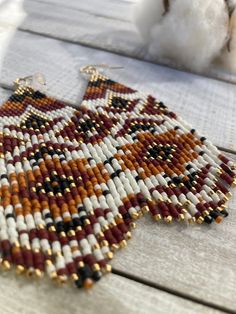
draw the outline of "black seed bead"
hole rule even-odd
[[[99,281],[101,279],[102,275],[103,274],[99,271],[94,271],[92,275],[93,280],[95,281]]]
[[[55,187],[54,188],[54,193],[61,193],[62,191],[60,187],[61,186],[57,186]]]
[[[41,147],[41,149],[40,149],[42,154],[48,153],[48,149],[45,147]]]
[[[53,189],[50,183],[51,182],[46,182],[44,183],[45,191],[48,192],[46,193],[53,192]]]
[[[194,134],[196,130],[195,129],[191,129],[190,133],[191,132],[193,134]]]
[[[109,159],[109,163],[113,163],[112,162],[115,158],[114,157],[110,157]]]
[[[59,182],[59,180],[58,176],[54,175],[51,175],[51,181],[55,182]]]
[[[78,212],[80,212],[85,211],[86,213],[85,207],[83,206],[79,206],[78,208]]]
[[[180,178],[176,177],[175,176],[172,180],[174,183],[178,185],[179,184],[182,182]]]
[[[50,156],[53,156],[55,154],[55,150],[51,149],[48,149],[48,154],[49,152]]]
[[[202,137],[200,138],[201,142],[203,142],[207,139],[204,137]]]
[[[141,178],[138,174],[135,178],[135,179],[138,183],[139,180],[141,180]]]
[[[220,212],[216,210],[214,210],[210,212],[210,216],[214,219],[215,219],[219,216],[221,216]]]
[[[61,182],[61,184],[60,185],[63,190],[66,190],[64,189],[69,188],[69,186],[67,182]]]
[[[22,102],[24,100],[25,96],[24,94],[22,95],[13,94],[9,99],[9,101],[14,102]]]
[[[190,190],[192,187],[192,183],[191,185],[190,181],[187,181],[184,183],[186,187]]]
[[[59,221],[61,222],[57,222],[56,225],[56,229],[57,233],[64,232],[64,225],[63,221]]]
[[[167,108],[166,107],[163,102],[159,101],[161,102],[158,103],[159,107],[163,108]]]
[[[119,176],[121,172],[122,174],[122,171],[123,170],[119,169],[116,171],[116,175]]]
[[[6,215],[6,219],[10,218],[14,218],[14,215],[11,213],[10,213]]]
[[[211,224],[213,222],[213,218],[210,216],[206,216],[205,215],[204,220],[207,224]]]
[[[46,226],[47,230],[48,229],[53,226],[54,226],[54,224],[50,222],[51,223],[47,223]]]
[[[131,219],[131,217],[129,213],[127,212],[122,215],[124,219]]]
[[[202,156],[206,153],[203,151],[202,151],[198,154],[201,156]]]
[[[80,217],[81,223],[84,224],[85,220],[89,218],[88,217],[87,215],[84,215]]]
[[[42,158],[42,156],[40,152],[36,152],[35,155],[35,159],[38,160],[41,158]]]
[[[82,224],[80,220],[80,218],[73,218],[72,220],[75,227],[82,226]]]
[[[73,229],[74,227],[73,221],[69,221],[64,223],[65,231],[68,232],[68,231]]]
[[[40,193],[40,192],[43,188],[43,186],[37,186],[36,188],[36,192],[39,193]]]
[[[188,170],[192,169],[192,166],[191,165],[187,165],[186,168],[186,170]]]
[[[77,288],[82,288],[83,287],[83,283],[80,277],[78,277],[80,278],[74,281],[74,282]]]
[[[109,190],[105,190],[104,192],[103,190],[103,195],[105,196],[109,194],[111,194]]]
[[[180,128],[179,126],[175,126],[174,129],[175,130],[181,129]]]
[[[224,208],[220,213],[225,217],[227,217],[229,214]]]
[[[112,173],[110,177],[112,178],[110,179],[113,179],[118,176],[117,175],[114,171],[114,173]]]
[[[46,213],[48,214],[45,214],[44,218],[45,216],[45,219],[49,218],[53,218],[52,217],[51,213]]]
[[[7,179],[8,178],[7,174],[2,174],[0,177],[2,179],[6,178]]]
[[[82,267],[78,270],[79,276],[80,278],[81,276],[82,281],[83,281],[88,278],[92,278],[93,274],[90,267],[86,264],[85,263],[84,267]]]
[[[46,97],[44,94],[39,91],[35,91],[33,95],[33,98],[37,99],[41,99]]]

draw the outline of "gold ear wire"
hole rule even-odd
[[[111,69],[123,69],[123,67],[121,66],[112,66],[105,64],[95,64],[91,65],[87,65],[80,68],[80,73],[83,73],[91,75],[98,73],[99,73],[98,69],[100,68]]]
[[[35,74],[21,78],[17,78],[14,82],[14,87],[16,95],[17,94],[21,94],[26,91],[31,91],[35,89],[37,90],[39,85],[40,86],[45,87],[46,85],[46,81],[44,75],[40,73],[35,73]]]

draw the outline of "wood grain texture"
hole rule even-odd
[[[132,1],[120,0],[99,0],[99,6],[97,0],[82,1],[72,0],[66,2],[62,0],[33,0],[37,2],[45,4],[45,3],[55,5],[62,8],[68,8],[82,12],[87,13],[93,16],[107,17],[108,19],[128,21],[132,21],[133,10],[133,6],[136,4],[137,0]]]
[[[48,1],[42,0],[24,0],[23,5],[23,9],[27,15],[20,27],[21,30],[31,31],[65,40],[69,40],[77,43],[111,51],[124,55],[146,60],[156,63],[167,64],[165,59],[151,57],[147,52],[144,42],[136,28],[133,18],[133,7],[137,1],[132,2],[120,0],[118,1],[111,1],[105,0],[99,1],[99,9],[94,0],[84,1],[72,1],[63,5],[62,0],[52,0]],[[224,80],[236,83],[236,74],[220,68],[215,64],[207,70],[201,73],[207,76],[214,77]],[[179,66],[169,61],[168,65],[174,67]]]
[[[156,289],[151,288],[116,275],[111,274],[105,277],[90,291],[81,291],[71,286],[65,287],[58,287],[45,280],[33,283],[25,278],[16,277],[12,274],[5,274],[0,276],[0,287],[1,291],[0,298],[0,312],[6,314],[49,314],[79,314],[108,313],[121,314],[125,313],[136,314],[156,314],[160,313],[181,314],[195,314],[199,313],[208,314],[218,314],[222,312],[207,307],[190,302]]]
[[[162,66],[155,65],[142,61],[138,61],[131,58],[119,56],[114,54],[76,45],[17,31],[10,42],[6,50],[7,51],[1,62],[0,82],[6,84],[11,85],[15,78],[20,77],[37,72],[42,72],[46,76],[48,83],[48,92],[54,96],[79,105],[87,83],[85,78],[79,74],[79,70],[82,65],[94,63],[106,63],[112,65],[122,65],[124,69],[110,72],[106,72],[111,78],[135,88],[151,94],[162,100],[174,111],[178,113],[196,128],[204,135],[213,141],[218,146],[236,151],[236,90],[234,85],[203,77],[175,70]]]
[[[61,7],[52,3],[25,0],[23,3],[23,8],[27,15],[20,27],[20,29],[33,31],[46,35],[53,36],[90,46],[132,56],[140,56],[140,50],[142,50],[142,40],[134,24],[130,22],[129,14],[130,10],[124,6],[122,11],[119,7],[119,15],[115,19],[114,14],[110,17],[104,14],[96,14],[93,12],[88,12],[85,10],[78,10],[65,6]],[[113,12],[115,12],[117,5],[116,5]]]

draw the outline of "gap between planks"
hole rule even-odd
[[[124,271],[121,271],[115,268],[112,268],[112,273],[119,276],[124,277],[128,279],[139,283],[152,288],[165,292],[169,294],[174,295],[185,300],[187,300],[200,305],[206,306],[213,309],[227,313],[232,314],[236,314],[236,311],[234,311],[226,307],[218,305],[215,304],[192,296],[185,293],[183,293],[177,290],[166,287],[157,283],[152,282],[148,280],[131,274]]]
[[[159,63],[144,59],[140,57],[131,55],[131,54],[119,51],[115,51],[111,49],[94,45],[80,41],[64,38],[57,36],[33,30],[29,30],[20,26],[16,29],[21,32],[39,36],[42,37],[60,41],[63,42],[75,45],[79,45],[83,47],[85,47],[96,50],[108,52],[119,56],[132,58],[132,59],[145,62],[150,64],[157,65],[179,71],[180,72],[191,74],[199,77],[203,77],[230,84],[232,85],[236,85],[236,80],[232,79],[230,80],[223,77],[215,76],[205,72],[201,73],[195,72],[190,70],[186,71],[181,68],[177,66],[174,66],[170,64]]]

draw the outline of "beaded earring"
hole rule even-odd
[[[0,108],[0,237],[1,264],[5,270],[15,266],[17,272],[41,278],[45,272],[51,279],[64,283],[71,277],[77,287],[90,288],[104,273],[112,271],[109,262],[116,250],[127,245],[127,241],[131,236],[131,229],[135,227],[134,221],[146,212],[150,212],[155,221],[163,220],[169,224],[173,220],[202,223],[221,222],[228,214],[225,208],[225,203],[230,195],[229,188],[236,183],[235,164],[219,152],[215,146],[159,101],[150,95],[146,95],[113,81],[97,72],[96,67],[90,66],[81,70],[91,75],[81,106],[75,108],[33,89],[24,79],[17,82],[19,86],[13,95]]]

